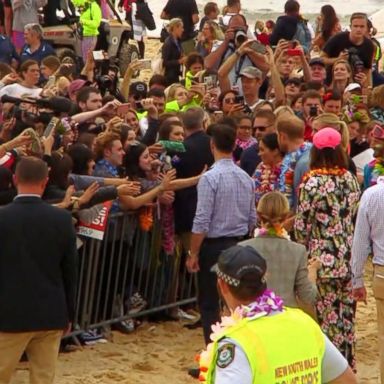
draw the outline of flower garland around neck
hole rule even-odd
[[[371,186],[377,183],[377,180],[379,177],[384,175],[384,159],[382,158],[376,158],[374,161],[372,172]]]
[[[236,145],[237,146],[243,149],[243,150],[247,149],[251,146],[256,143],[256,139],[252,137],[248,138],[250,139],[244,140],[237,138],[235,143]]]
[[[253,302],[246,306],[242,305],[238,307],[232,312],[230,316],[223,316],[220,323],[212,325],[211,343],[207,345],[207,349],[195,358],[199,362],[200,368],[200,373],[199,382],[206,382],[207,378],[206,376],[215,354],[214,343],[219,340],[225,335],[226,331],[240,323],[244,319],[255,319],[269,315],[274,312],[283,312],[283,300],[272,291],[267,289],[266,291]]]
[[[255,182],[255,192],[261,195],[259,197],[260,199],[262,195],[275,189],[277,180],[280,174],[280,170],[281,162],[272,167],[261,163],[256,169],[255,173],[253,177]]]
[[[289,235],[288,233],[282,225],[273,225],[275,226],[271,226],[259,228],[255,229],[255,237],[260,237],[267,236],[283,238],[289,240],[291,240]]]
[[[308,172],[306,174],[303,178],[303,182],[306,182],[309,178],[318,176],[322,175],[329,176],[343,176],[347,171],[347,169],[338,167],[333,167],[335,168],[319,168],[311,170]]]

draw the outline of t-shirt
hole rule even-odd
[[[35,51],[31,52],[30,48],[28,45],[24,45],[24,46],[20,54],[20,59],[21,63],[27,60],[34,60],[40,63],[45,57],[53,55],[54,56],[56,55],[55,51],[49,43],[42,41],[38,49]]]
[[[351,42],[349,38],[349,32],[340,32],[329,39],[322,50],[331,58],[338,57],[341,52],[346,49],[353,47],[357,49],[359,57],[363,61],[365,69],[370,69],[372,66],[372,62],[374,50],[374,46],[371,40],[366,37],[361,45],[356,45]]]
[[[42,91],[42,88],[29,88],[17,83],[15,84],[11,84],[4,87],[0,90],[0,98],[4,95],[8,95],[8,96],[20,98],[20,97],[25,96],[36,98],[39,98]]]
[[[181,41],[184,41],[194,37],[194,24],[192,20],[192,14],[199,14],[196,2],[195,0],[168,0],[168,1],[163,11],[172,18],[182,18],[184,26],[184,32]]]

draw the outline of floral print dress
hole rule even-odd
[[[357,211],[360,194],[360,189],[357,179],[348,171],[338,175],[318,174],[314,170],[307,179],[300,185],[298,210],[295,222],[295,236],[297,241],[307,246],[310,257],[320,259],[322,266],[318,272],[318,278],[317,283],[319,295],[316,305],[316,311],[321,328],[348,361],[351,367],[355,369],[355,358],[354,354],[355,344],[354,322],[355,318],[355,303],[352,296],[351,271],[350,263],[354,226],[354,217]]]

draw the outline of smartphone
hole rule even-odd
[[[259,41],[255,40],[249,46],[251,49],[260,54],[264,54],[266,53],[266,49],[265,45],[261,44]]]
[[[142,59],[137,61],[141,64],[141,69],[151,69],[152,67],[152,63],[150,59]]]
[[[217,76],[213,75],[209,75],[211,76],[205,76],[204,79],[204,84],[206,85],[206,89],[209,90],[216,87],[217,85]]]
[[[293,49],[296,48],[297,44],[297,41],[293,40],[294,41],[288,41],[289,48]]]
[[[104,59],[104,54],[102,50],[98,50],[100,51],[94,51],[92,52],[94,60],[97,61],[105,60]]]
[[[44,137],[48,137],[52,131],[52,130],[56,128],[60,122],[60,119],[56,117],[52,117],[45,130],[43,134]]]
[[[299,56],[301,55],[301,51],[300,49],[290,48],[288,49],[287,50],[287,55],[290,56]]]
[[[123,116],[127,114],[129,109],[131,109],[131,104],[129,103],[124,103],[126,104],[122,104],[117,107],[117,114],[121,116]]]
[[[244,97],[242,96],[235,96],[235,104],[244,104]]]
[[[318,107],[316,106],[310,106],[309,115],[311,117],[316,117],[318,114]]]

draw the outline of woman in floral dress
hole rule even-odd
[[[354,227],[353,219],[357,210],[360,193],[359,185],[357,179],[346,169],[347,165],[346,155],[341,146],[341,134],[334,129],[330,128],[324,128],[314,135],[313,146],[311,150],[310,171],[304,178],[300,187],[298,209],[295,224],[295,232],[296,240],[307,247],[310,257],[320,259],[322,265],[318,272],[317,284],[319,293],[316,309],[319,322],[324,332],[347,359],[351,367],[355,369],[355,334],[354,330],[355,314],[355,304],[352,295],[350,259]]]
[[[280,152],[276,133],[266,134],[260,141],[259,146],[259,155],[262,161],[256,168],[253,178],[255,182],[255,197],[256,207],[262,195],[275,190],[280,171],[281,162],[283,157],[281,152]]]

